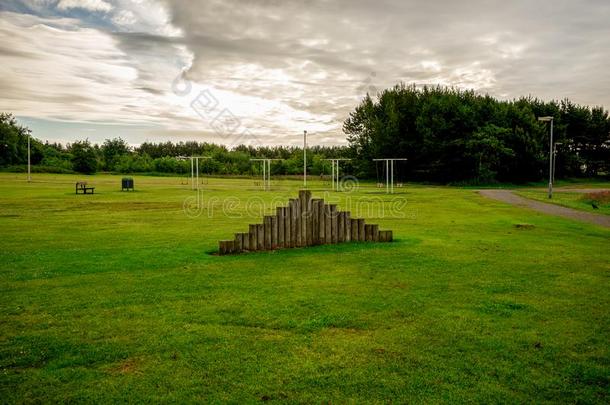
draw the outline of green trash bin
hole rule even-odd
[[[122,180],[121,185],[122,183],[122,190],[120,191],[134,191],[134,182],[133,178],[127,177],[123,177]]]

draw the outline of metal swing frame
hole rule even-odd
[[[378,159],[373,159],[373,161],[378,162],[380,161],[385,162],[386,168],[386,193],[394,194],[394,161],[405,161],[409,159],[405,158],[380,158]]]

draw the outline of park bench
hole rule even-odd
[[[83,181],[78,181],[80,182],[76,182],[75,190],[77,195],[80,192],[84,194],[88,194],[90,190],[90,194],[93,194],[94,192],[95,187],[87,187],[87,183]]]

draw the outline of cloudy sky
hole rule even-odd
[[[0,111],[11,112],[34,131],[35,137],[63,142],[87,138],[96,142],[119,135],[133,145],[146,141],[194,140],[226,143],[298,144],[306,128],[312,144],[343,144],[342,122],[362,97],[402,81],[409,84],[440,84],[472,89],[504,99],[531,94],[548,100],[567,97],[580,104],[610,106],[610,0],[467,0],[201,0],[1,0],[0,5]]]

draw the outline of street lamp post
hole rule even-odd
[[[31,152],[30,143],[31,135],[32,134],[28,133],[28,156],[27,154],[28,160],[28,182],[31,182]]]
[[[307,164],[307,158],[306,154],[307,148],[307,132],[308,131],[304,130],[303,146],[304,162],[303,171],[304,169],[304,178],[303,176],[304,182],[304,188],[307,188],[307,172],[306,168]]]
[[[560,142],[555,142],[553,146],[553,167],[552,178],[553,184],[554,184],[556,168],[557,148],[557,146],[563,144]]]
[[[538,117],[538,121],[546,122],[550,122],[550,132],[549,155],[549,181],[548,198],[552,200],[553,186],[553,160],[554,162],[553,153],[553,116],[545,116],[543,117]]]

